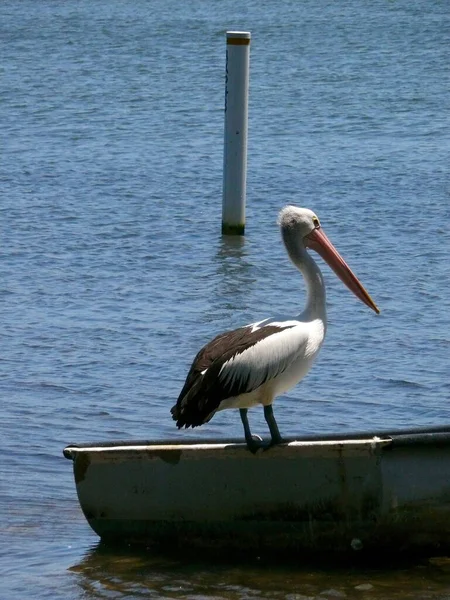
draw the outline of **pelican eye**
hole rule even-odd
[[[315,228],[320,228],[320,224],[319,220],[315,215],[312,219],[313,223]]]

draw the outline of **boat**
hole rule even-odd
[[[242,440],[142,441],[119,441],[103,443],[71,444],[64,449],[64,456],[73,461],[73,471],[80,506],[91,528],[104,542],[137,543],[153,548],[178,548],[189,552],[198,549],[217,551],[297,556],[352,555],[378,556],[444,553],[450,551],[450,426],[393,431],[307,437],[300,439],[288,439],[282,445],[268,446],[252,454]]]

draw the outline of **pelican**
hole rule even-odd
[[[195,357],[177,401],[170,411],[179,429],[199,426],[209,421],[219,411],[232,408],[239,409],[247,445],[250,451],[255,452],[263,445],[260,437],[251,434],[247,413],[249,408],[261,404],[271,437],[271,446],[283,442],[274,416],[272,405],[276,397],[291,389],[301,381],[310,369],[323,343],[326,331],[326,297],[323,276],[318,266],[306,249],[314,250],[323,258],[347,287],[364,303],[378,314],[379,310],[370,296],[325,234],[315,213],[309,209],[286,205],[280,212],[278,221],[282,236],[289,258],[302,274],[307,287],[307,300],[305,309],[299,315],[280,318],[269,318],[220,334],[202,348]]]

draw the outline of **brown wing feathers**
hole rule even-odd
[[[176,404],[171,409],[172,416],[179,428],[183,427],[198,426],[207,421],[217,409],[222,401],[228,398],[252,391],[248,385],[249,376],[245,381],[235,378],[228,382],[223,380],[219,374],[224,364],[234,356],[243,352],[255,344],[273,334],[278,333],[285,328],[267,325],[253,331],[251,326],[244,327],[220,334],[199,351],[193,362]]]

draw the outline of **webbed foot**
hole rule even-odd
[[[264,444],[262,439],[260,436],[252,434],[249,438],[246,438],[246,441],[248,449],[254,454],[260,449],[264,447]]]
[[[285,440],[279,435],[277,436],[272,436],[271,440],[270,445],[271,446],[279,445],[285,443]]]

